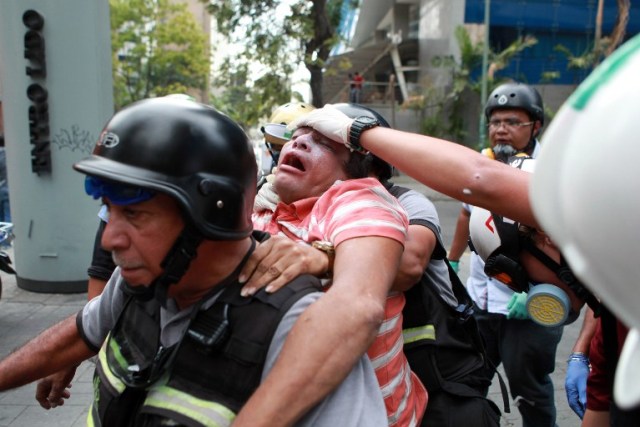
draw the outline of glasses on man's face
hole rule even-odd
[[[521,127],[529,126],[535,123],[534,121],[526,122],[522,122],[516,119],[507,119],[501,120],[497,119],[493,119],[488,122],[487,126],[489,130],[496,130],[500,128],[500,126],[504,125],[505,129],[510,130],[515,130]]]

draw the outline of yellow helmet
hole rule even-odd
[[[314,110],[316,108],[309,104],[301,102],[292,102],[280,106],[275,109],[270,118],[268,123],[261,127],[263,133],[267,142],[272,144],[283,145],[290,139],[286,137],[286,126],[298,118]]]

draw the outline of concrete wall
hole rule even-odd
[[[450,73],[445,69],[431,67],[433,58],[437,56],[448,56],[459,57],[459,51],[456,40],[452,36],[457,26],[464,25],[464,0],[420,0],[419,47],[419,59],[421,70],[420,83],[445,88],[451,83]]]
[[[71,168],[74,163],[90,154],[104,124],[112,113],[113,104],[108,1],[97,2],[81,0],[1,0],[0,5],[0,77],[3,89],[2,95],[8,178],[12,217],[15,237],[14,248],[18,287],[39,292],[86,292],[87,268],[90,262],[96,228],[99,203],[84,194],[84,177]],[[34,24],[33,16],[41,18],[42,25]]]

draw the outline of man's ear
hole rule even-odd
[[[533,125],[533,133],[535,137],[538,137],[540,133],[542,126],[540,121],[538,120],[536,120]]]

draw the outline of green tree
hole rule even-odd
[[[113,67],[114,77],[114,101],[117,108],[140,99],[174,93],[185,93],[191,90],[206,90],[210,65],[210,56],[207,44],[207,37],[188,10],[186,4],[173,3],[168,0],[110,0]]]
[[[203,0],[217,23],[217,30],[228,39],[233,47],[226,55],[223,66],[214,76],[214,86],[227,88],[226,92],[214,99],[213,104],[224,103],[226,111],[244,111],[244,117],[233,117],[247,125],[255,125],[260,118],[268,116],[274,106],[288,102],[293,97],[290,86],[292,75],[301,62],[309,70],[313,105],[320,106],[324,104],[322,97],[323,69],[331,49],[339,41],[334,31],[339,22],[342,0],[301,0],[286,2],[279,0],[221,0],[211,1]],[[250,81],[251,69],[255,73],[256,63],[261,67],[258,81]],[[243,84],[246,89],[239,89],[231,84]],[[238,106],[246,102],[250,106]],[[221,55],[226,52],[217,52]]]
[[[609,56],[623,41],[625,36],[629,17],[630,5],[630,0],[617,0],[617,10],[618,12],[612,33],[609,37],[602,37],[602,20],[604,0],[598,0],[598,11],[596,17],[596,21],[593,46],[589,48],[579,55],[576,55],[566,47],[560,44],[555,46],[555,50],[565,55],[568,62],[567,68],[570,70],[574,69],[581,70],[592,70],[605,58]]]
[[[468,99],[467,95],[471,93],[480,94],[481,83],[479,79],[474,80],[471,73],[482,64],[483,42],[474,43],[465,27],[461,26],[456,28],[455,35],[460,51],[460,60],[456,61],[453,57],[435,57],[432,62],[433,67],[442,67],[450,70],[451,76],[451,86],[444,91],[439,88],[427,85],[422,96],[412,98],[406,107],[414,109],[424,115],[421,131],[426,134],[462,142],[467,136],[464,125],[463,106]],[[512,59],[526,49],[536,44],[537,38],[530,36],[525,36],[517,39],[500,52],[489,51],[489,64],[488,68],[489,92],[500,84],[504,80],[496,77],[496,73],[507,66]]]

